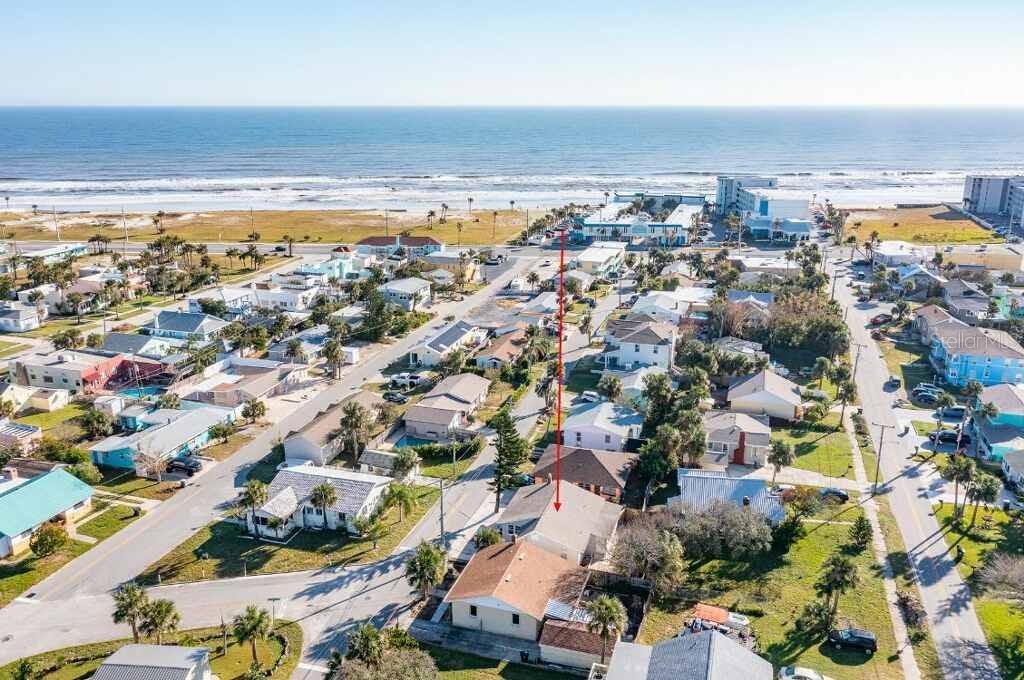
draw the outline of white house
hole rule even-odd
[[[932,246],[924,246],[896,240],[878,242],[872,249],[872,260],[875,265],[883,265],[887,267],[895,267],[913,264],[922,264],[934,257],[936,249]]]
[[[467,373],[451,376],[441,381],[421,400],[409,408],[404,415],[405,428],[408,434],[417,438],[441,441],[449,439],[457,429],[465,427],[469,424],[469,418],[485,401],[491,381],[476,375]]]
[[[632,307],[632,312],[647,314],[661,321],[678,325],[682,321],[689,318],[694,318],[698,319],[704,317],[709,310],[715,293],[713,288],[681,287],[671,291],[652,291],[642,295]]]
[[[47,314],[55,314],[60,312],[64,301],[64,294],[52,283],[45,283],[38,286],[17,291],[17,301],[24,305],[37,307],[42,313],[42,318],[46,318]],[[38,297],[38,301],[32,300]]]
[[[465,321],[460,320],[451,324],[429,339],[409,351],[409,362],[411,366],[433,367],[439,365],[447,356],[460,349],[470,351],[476,348],[486,340],[487,332]]]
[[[672,364],[677,335],[677,326],[667,323],[648,321],[630,325],[622,324],[615,327],[606,337],[608,344],[604,352],[606,367],[613,370],[630,370],[646,366],[656,366],[667,370]]]
[[[258,530],[261,535],[285,538],[297,529],[340,529],[356,534],[355,519],[371,517],[378,510],[392,478],[331,467],[305,464],[281,469],[275,476],[267,490],[268,501],[246,519],[249,530],[254,533]],[[315,506],[311,499],[314,489],[323,483],[333,488],[337,500],[325,510]]]
[[[645,418],[635,410],[605,401],[583,404],[574,408],[563,424],[563,443],[570,446],[608,450],[624,450],[629,440],[638,438]]]
[[[0,303],[0,332],[24,332],[38,328],[42,325],[38,308],[33,305],[27,305],[17,302]]]
[[[340,422],[345,407],[352,402],[360,404],[372,418],[376,417],[376,406],[385,402],[378,394],[365,390],[359,390],[328,409],[319,413],[304,427],[287,437],[283,442],[285,459],[290,463],[308,462],[317,465],[326,465],[336,458],[345,444],[344,440],[339,436]]]
[[[388,301],[401,307],[407,311],[413,311],[429,302],[431,293],[431,282],[415,277],[410,277],[384,283],[378,288]]]
[[[143,332],[158,337],[166,337],[183,340],[191,340],[207,342],[217,337],[220,333],[229,323],[219,318],[210,315],[181,312],[170,310],[163,310],[158,312],[152,320],[143,326]]]
[[[96,680],[215,680],[210,663],[210,650],[206,647],[189,647],[169,645],[137,644],[129,644],[122,647],[105,659],[92,676]]]
[[[803,401],[798,385],[769,370],[765,369],[755,374],[741,379],[729,387],[727,395],[731,410],[740,413],[763,415],[790,421],[800,419]]]
[[[614,241],[600,241],[587,248],[574,259],[577,268],[588,274],[598,277],[604,276],[618,269],[624,262],[626,243]]]
[[[710,410],[703,414],[703,424],[706,434],[706,452],[720,465],[736,464],[741,465],[761,466],[765,465],[770,444],[771,429],[767,417],[727,411]]]

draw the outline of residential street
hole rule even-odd
[[[881,458],[881,470],[888,498],[919,580],[922,602],[926,610],[943,668],[947,678],[995,679],[1001,677],[980,625],[967,588],[948,554],[942,531],[932,513],[933,493],[929,485],[929,477],[921,464],[911,460],[917,439],[914,435],[899,436],[902,428],[886,429]],[[898,426],[898,415],[892,407],[893,395],[882,389],[890,374],[866,326],[869,318],[879,311],[874,305],[856,302],[841,277],[836,289],[839,302],[849,309],[848,324],[851,330],[854,357],[858,352],[857,344],[863,345],[855,378],[866,419],[870,425],[873,442],[878,446],[881,425]]]
[[[433,308],[436,318],[364,363],[349,367],[342,379],[309,401],[188,487],[142,518],[72,562],[0,611],[0,664],[30,653],[108,638],[125,633],[110,623],[110,591],[129,579],[224,512],[235,498],[249,468],[268,452],[276,439],[302,427],[320,412],[360,386],[445,323],[444,316],[463,317],[475,307],[493,297],[496,291],[534,262],[529,258],[519,258],[484,289],[460,302],[442,303]],[[375,575],[371,597],[376,604],[354,612],[383,610],[381,615],[388,616],[387,604],[408,602],[408,589],[403,579],[390,572],[398,561],[389,561],[353,570],[325,571],[317,573],[328,585],[321,589],[306,585],[317,581],[309,574],[251,578],[237,585],[207,584],[179,588],[185,627],[219,622],[221,614],[230,618],[241,603],[258,601],[255,583],[293,580],[292,591],[305,603],[311,595],[327,596],[335,609],[369,575]],[[402,547],[417,544],[421,537],[436,536],[436,517],[431,511]],[[307,652],[310,658],[322,657],[315,626],[328,627],[320,618],[304,623],[314,647]],[[224,600],[216,601],[194,595],[188,588],[207,588],[224,593]],[[467,477],[471,478],[489,462],[484,453]],[[457,518],[462,501],[455,495],[449,501]],[[339,620],[351,620],[359,616],[343,614]],[[316,599],[317,609],[325,603]],[[283,597],[289,590],[282,584]]]

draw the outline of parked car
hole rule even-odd
[[[869,266],[871,263],[869,259],[857,259],[850,262],[854,266]]]
[[[866,294],[862,294],[857,298],[858,302],[865,303],[870,301],[870,296]]]
[[[969,446],[971,442],[971,436],[965,433],[961,434],[954,430],[945,429],[938,432],[930,432],[927,438],[934,443],[943,444],[956,444],[959,436],[959,441],[962,446]]]
[[[922,391],[941,392],[942,390],[940,387],[932,383],[926,382],[921,382],[916,385],[913,392]]]
[[[847,502],[850,498],[849,493],[842,489],[835,487],[826,487],[821,489],[819,493],[823,499],[835,499],[841,502]]]
[[[823,675],[815,670],[803,667],[791,666],[787,666],[780,669],[778,675],[778,680],[833,680],[829,677]]]
[[[916,392],[911,395],[913,399],[920,404],[927,406],[932,406],[936,404],[938,400],[937,394],[929,392]]]
[[[491,266],[495,266],[501,264],[501,260],[495,257],[493,257],[486,260],[484,264]]]
[[[867,275],[863,272],[857,272],[855,277],[859,280],[865,280]]]
[[[397,404],[404,404],[408,402],[408,397],[398,392],[388,391],[383,394],[383,399],[386,401]]]
[[[829,632],[828,637],[829,642],[837,649],[841,649],[845,648],[862,650],[869,655],[877,651],[877,639],[874,633],[863,629],[849,628],[844,629],[836,629]]]
[[[404,388],[414,387],[420,383],[424,378],[420,374],[407,372],[406,372],[393,375],[390,382],[391,387]]]
[[[879,325],[891,322],[893,318],[890,314],[882,313],[875,316],[870,319],[870,323],[873,325]]]
[[[884,335],[879,329],[875,329],[871,331],[871,338],[875,340],[880,340],[884,339]]]
[[[169,473],[178,472],[183,472],[190,477],[202,470],[202,462],[198,459],[190,457],[172,459],[167,465],[165,470]]]
[[[597,305],[597,300],[591,297],[583,297],[581,300],[582,303],[594,309]]]
[[[966,412],[966,408],[961,405],[952,406],[944,408],[942,414],[944,418],[949,418],[962,419]]]
[[[546,267],[551,266],[552,263],[551,260],[544,260],[541,264],[542,267]]]
[[[600,394],[595,391],[588,390],[583,392],[580,396],[580,400],[587,402],[599,402],[602,398]]]
[[[284,252],[288,249],[286,247],[282,245],[279,245],[274,247],[274,252]]]
[[[886,387],[893,389],[901,388],[902,382],[900,378],[896,376],[891,376],[886,383]]]

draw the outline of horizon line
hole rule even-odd
[[[268,104],[55,104],[0,104],[0,109],[225,109],[421,109],[456,110],[460,109],[491,110],[619,110],[719,110],[723,109],[744,110],[842,110],[867,111],[874,110],[905,111],[922,110],[945,111],[1024,111],[1024,104],[1005,106],[950,104],[888,105],[880,104],[708,104],[704,105],[662,104],[577,105],[573,104],[539,105],[499,104]]]

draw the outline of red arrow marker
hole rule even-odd
[[[562,401],[564,368],[563,353],[564,321],[564,280],[565,258],[565,241],[566,231],[562,229],[560,239],[559,293],[558,331],[557,386],[556,444],[556,464],[555,468],[556,490],[554,506],[557,513],[561,508],[560,493],[561,476],[560,472],[562,437]]]

